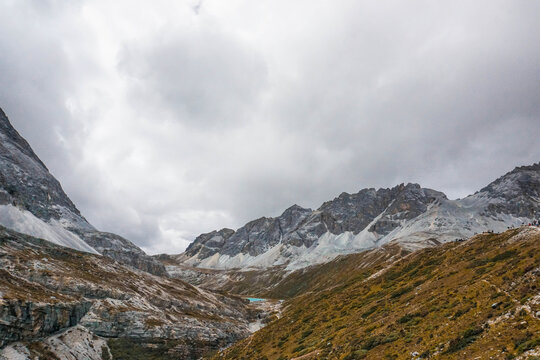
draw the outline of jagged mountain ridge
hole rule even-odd
[[[485,196],[493,200],[487,206],[486,213],[491,214],[501,213],[510,214],[514,214],[521,217],[532,218],[539,216],[538,207],[538,203],[540,200],[540,188],[538,185],[540,182],[540,163],[528,166],[522,166],[516,168],[502,177],[494,181],[472,197],[478,197]]]
[[[412,249],[467,237],[486,230],[500,231],[530,221],[540,215],[540,163],[529,166],[519,167],[496,180],[476,193],[460,200],[449,200],[444,193],[424,188],[417,184],[402,184],[390,189],[364,189],[355,194],[343,193],[336,198],[323,204],[316,210],[307,209],[294,205],[277,218],[261,218],[250,222],[236,231],[225,229],[201,235],[181,254],[176,256],[176,260],[186,265],[204,268],[224,269],[241,268],[264,268],[285,264],[289,270],[331,260],[336,256],[379,246],[392,241],[399,241],[404,246]]]
[[[103,254],[121,262],[152,273],[161,275],[165,274],[164,268],[161,264],[145,254],[141,249],[126,239],[114,234],[98,231],[85,219],[63,190],[60,184],[50,173],[45,165],[34,152],[26,140],[14,129],[5,113],[0,108],[0,225],[30,235],[46,239],[56,244],[87,252]]]

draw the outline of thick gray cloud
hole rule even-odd
[[[179,252],[199,233],[222,227],[237,227],[254,217],[276,215],[293,203],[314,208],[343,191],[354,192],[364,187],[388,187],[408,180],[446,192],[450,197],[461,197],[475,191],[513,167],[540,161],[540,47],[538,43],[540,3],[527,1],[368,2],[348,1],[188,1],[158,0],[151,5],[129,1],[82,0],[74,3],[55,1],[4,1],[0,6],[0,105],[56,176],[86,217],[97,227],[126,236],[150,252]]]
[[[184,33],[173,28],[163,30],[154,38],[145,43],[135,42],[127,44],[121,53],[119,71],[130,79],[136,80],[132,85],[133,104],[144,102],[157,108],[170,109],[175,120],[206,130],[213,130],[217,127],[226,128],[247,120],[254,116],[249,110],[258,102],[266,81],[266,68],[263,60],[254,50],[235,39],[228,37],[216,30],[203,29]]]

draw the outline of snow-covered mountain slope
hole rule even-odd
[[[236,231],[225,229],[201,235],[188,247],[185,253],[176,256],[176,260],[188,266],[217,269],[252,268],[264,268],[285,264],[288,270],[292,270],[315,264],[329,261],[339,255],[353,253],[395,241],[410,249],[420,248],[471,236],[477,233],[489,230],[498,232],[529,222],[540,216],[540,163],[530,166],[519,167],[490,184],[475,194],[459,200],[450,200],[441,192],[423,188],[416,184],[399,185],[391,189],[365,189],[355,194],[342,193],[339,197],[325,203],[315,211],[294,205],[277,218],[262,218],[251,222]]]
[[[48,240],[56,244],[91,253],[99,253],[113,258],[119,261],[156,274],[165,274],[164,267],[145,253],[131,242],[116,235],[98,231],[84,218],[74,204],[64,192],[60,184],[50,173],[47,168],[34,152],[26,140],[14,129],[4,112],[0,108],[0,225],[30,235]]]
[[[38,218],[28,211],[24,210],[12,205],[0,205],[0,224],[6,227],[25,234],[45,239],[59,245],[86,252],[98,254],[96,250],[90,246],[79,237],[66,229],[62,225],[57,219],[51,219],[49,223]]]

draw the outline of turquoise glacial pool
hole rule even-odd
[[[251,302],[257,302],[266,301],[266,299],[258,298],[246,298]]]

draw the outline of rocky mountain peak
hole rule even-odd
[[[117,235],[98,231],[82,216],[80,212],[64,191],[61,186],[34,152],[26,140],[14,129],[5,113],[0,108],[0,224],[6,227],[25,234],[48,240],[56,244],[69,247],[83,251],[97,253],[113,258],[118,261],[155,274],[165,274],[164,266],[148,256],[139,248],[128,240]]]
[[[487,214],[509,214],[520,217],[533,218],[540,218],[540,163],[527,166],[517,167],[511,171],[497,179],[466,200],[471,201],[471,199],[479,201],[482,199],[490,199],[485,212]]]
[[[0,205],[12,204],[30,212],[35,216],[46,221],[53,219],[58,220],[62,218],[68,218],[72,221],[79,222],[80,226],[91,228],[87,221],[81,216],[79,211],[65,193],[60,184],[50,173],[43,163],[34,152],[28,143],[13,127],[4,112],[0,110]]]
[[[3,141],[9,141],[12,145],[17,147],[19,151],[32,159],[42,166],[45,169],[47,169],[45,165],[37,156],[33,151],[28,143],[15,129],[10,122],[7,116],[1,107],[0,109],[0,134],[4,137]]]
[[[539,172],[540,170],[540,160],[539,162],[534,164],[530,165],[519,166],[515,168],[512,172],[526,171],[534,171]]]
[[[223,229],[202,234],[197,237],[187,248],[185,252],[187,254],[193,254],[200,253],[207,256],[211,256],[213,252],[213,249],[220,248],[224,245],[225,241],[229,239],[235,232],[233,229],[224,228]]]
[[[298,226],[300,222],[313,212],[313,210],[308,208],[304,208],[297,205],[293,205],[284,211],[277,219],[279,226],[282,230],[294,228]]]
[[[506,174],[500,177],[479,191],[482,192],[488,193],[493,197],[503,197],[507,198],[521,195],[532,196],[538,196],[540,191],[540,161],[539,163],[528,166],[517,167]]]
[[[402,183],[392,188],[381,188],[377,190],[370,188],[364,189],[355,194],[343,193],[332,201],[326,202],[317,210],[328,213],[338,224],[328,229],[332,233],[337,234],[347,230],[357,234],[370,225],[373,232],[376,228],[379,234],[386,234],[398,225],[400,220],[412,218],[425,211],[428,205],[438,199],[447,199],[444,194],[434,190],[422,188],[419,184],[410,183],[406,184]],[[376,217],[380,217],[376,222],[372,224]]]
[[[308,208],[304,208],[296,204],[294,204],[285,210],[281,216],[292,213],[300,212],[298,213],[307,212],[311,212],[312,210]]]

